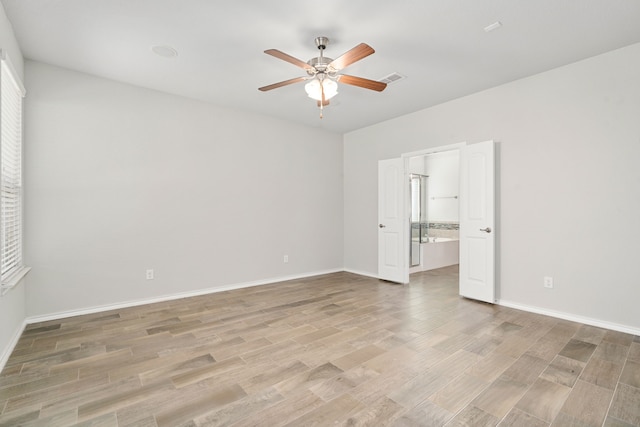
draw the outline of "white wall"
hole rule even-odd
[[[26,315],[25,298],[25,283],[29,279],[26,277],[11,290],[3,296],[0,296],[0,370],[9,354],[10,348],[20,332]],[[6,53],[16,71],[21,79],[23,78],[23,58],[15,37],[10,23],[7,18],[2,4],[0,2],[0,49]]]
[[[0,49],[6,52],[20,78],[23,78],[24,70],[23,72],[24,62],[22,54],[14,34],[12,26],[7,17],[2,3],[0,3]]]
[[[423,156],[418,156],[414,157],[409,158],[409,173],[420,174],[425,174],[425,160]]]
[[[460,156],[459,150],[452,150],[439,153],[435,153],[425,156],[425,172],[429,177],[429,191],[428,212],[429,222],[455,222],[459,221],[459,199],[454,197],[459,196],[459,174]]]
[[[28,315],[36,316],[244,283],[334,270],[343,268],[342,237],[342,136],[259,116],[216,107],[196,101],[138,88],[35,62],[26,61],[26,76],[29,94],[26,106],[28,147],[26,151],[27,259],[32,268],[27,289]],[[154,268],[155,280],[145,281],[145,269]],[[289,264],[283,264],[283,254],[289,255]]]
[[[499,172],[498,197],[498,296],[503,301],[640,329],[640,296],[638,255],[640,251],[640,102],[640,43],[528,78],[517,81],[347,134],[344,147],[345,195],[345,268],[371,274],[377,272],[377,179],[377,161],[407,152],[466,141],[470,143],[493,139],[497,141]],[[543,276],[554,276],[556,286],[551,291],[542,287]]]

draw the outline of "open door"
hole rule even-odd
[[[400,158],[379,161],[378,172],[378,278],[399,283],[408,283],[408,263],[406,256],[407,239],[408,231],[405,226],[404,217],[404,191],[408,185],[404,179],[404,160]]]
[[[460,157],[460,275],[459,292],[461,296],[491,303],[495,303],[495,167],[494,144],[493,140],[480,143],[468,145],[461,148]]]

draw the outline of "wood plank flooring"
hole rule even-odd
[[[0,376],[0,426],[310,426],[314,425],[385,426],[640,426],[640,337],[464,299],[457,295],[457,266],[412,275],[410,285],[396,285],[345,272],[28,325]]]

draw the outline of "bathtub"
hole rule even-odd
[[[428,243],[439,243],[453,241],[458,241],[458,239],[449,238],[443,237],[429,237],[428,239]]]
[[[420,243],[420,265],[411,269],[410,272],[414,272],[430,270],[457,264],[459,263],[459,240],[450,238],[438,237],[434,238],[430,236],[429,243]]]

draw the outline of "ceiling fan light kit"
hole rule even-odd
[[[338,94],[338,86],[336,82],[328,78],[321,80],[317,78],[314,78],[305,84],[305,90],[310,98],[321,101],[324,94],[324,99],[328,100]]]
[[[329,58],[324,56],[324,51],[329,42],[328,37],[316,37],[315,42],[317,47],[320,51],[320,56],[313,58],[306,62],[300,60],[276,49],[264,50],[265,53],[293,64],[305,70],[308,77],[294,78],[259,88],[260,91],[267,91],[299,82],[306,81],[305,90],[308,96],[316,101],[320,111],[320,118],[323,118],[323,108],[329,104],[329,100],[338,94],[338,82],[380,92],[386,88],[386,83],[349,75],[339,74],[342,69],[374,53],[374,49],[364,43],[358,45],[336,59]]]

